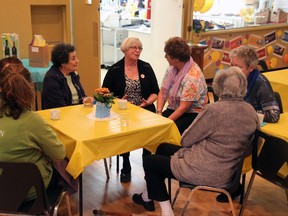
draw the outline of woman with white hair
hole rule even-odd
[[[247,92],[244,98],[244,100],[252,105],[257,112],[264,114],[264,122],[275,123],[279,121],[280,115],[280,110],[272,88],[268,80],[265,76],[261,74],[257,68],[258,62],[259,62],[258,55],[254,48],[247,46],[241,46],[231,51],[230,55],[231,61],[231,65],[239,67],[246,77],[248,82],[247,87]]]
[[[157,100],[157,96],[159,91],[158,83],[154,72],[150,64],[139,59],[143,49],[141,41],[137,38],[133,37],[127,37],[121,44],[120,50],[126,55],[119,61],[110,67],[103,81],[102,87],[108,88],[116,97],[121,98],[127,99],[131,103],[153,112],[157,112],[155,106],[153,103]],[[120,182],[129,182],[131,179],[131,167],[129,157],[129,152],[121,155],[123,158],[123,168],[121,169]],[[143,157],[151,153],[147,150],[143,149]]]
[[[153,200],[159,201],[161,209],[162,215],[172,216],[174,214],[170,204],[169,197],[165,183],[165,178],[173,178],[183,182],[199,185],[206,185],[218,187],[224,187],[229,184],[237,168],[238,163],[244,150],[245,145],[249,142],[249,139],[259,125],[259,121],[256,113],[252,106],[243,100],[247,90],[247,80],[245,76],[238,67],[232,67],[217,72],[212,86],[216,95],[221,99],[214,103],[208,104],[198,115],[194,121],[182,135],[181,146],[177,146],[172,144],[162,144],[158,147],[155,155],[149,155],[144,158],[144,165],[145,177],[147,188],[143,193],[133,195],[133,201],[138,204],[143,206],[146,210],[151,211],[155,209]]]

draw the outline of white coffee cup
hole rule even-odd
[[[259,121],[260,126],[261,125],[264,119],[264,114],[260,113],[257,113],[257,114]]]
[[[60,110],[54,109],[50,111],[50,119],[52,120],[56,120],[60,119]]]
[[[127,109],[127,100],[125,99],[118,99],[118,105],[120,110],[124,110]]]

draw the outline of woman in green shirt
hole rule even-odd
[[[52,160],[60,160],[65,158],[66,151],[64,146],[50,127],[38,114],[30,110],[31,105],[34,99],[34,87],[31,79],[31,75],[27,69],[20,64],[12,63],[6,63],[0,70],[0,157],[1,161],[26,162],[31,162],[37,165],[43,177],[46,188],[52,183],[51,179],[53,174],[52,164]],[[36,196],[34,191],[30,191],[27,197],[27,201],[34,199]]]

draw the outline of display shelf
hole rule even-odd
[[[124,55],[120,49],[121,44],[124,39],[128,37],[128,30],[123,28],[115,28],[101,27],[101,65],[103,65],[106,67],[108,67],[120,60]]]

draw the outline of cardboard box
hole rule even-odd
[[[287,22],[287,13],[283,12],[281,9],[277,9],[279,10],[271,11],[271,14],[270,21],[274,23],[282,23]]]
[[[257,13],[255,15],[255,24],[262,24],[269,23],[270,21],[270,9],[263,9],[261,10]]]
[[[34,67],[48,67],[49,63],[48,45],[42,47],[38,46],[29,45],[29,66]]]

